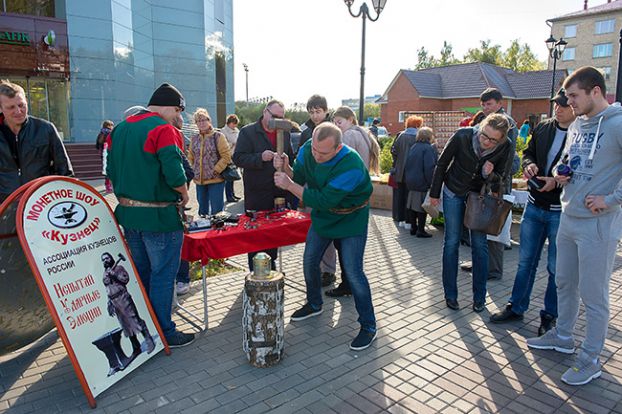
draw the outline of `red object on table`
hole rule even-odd
[[[300,243],[305,241],[311,222],[309,214],[289,210],[283,212],[267,214],[263,212],[259,213],[260,217],[255,221],[246,216],[241,216],[237,226],[226,226],[226,230],[210,230],[195,233],[185,234],[181,256],[183,260],[192,261],[201,261],[203,265],[210,259],[217,259],[226,258],[245,253],[270,249]],[[257,225],[257,228],[246,228],[251,225]]]

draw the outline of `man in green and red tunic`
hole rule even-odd
[[[174,86],[164,83],[153,94],[148,105],[148,112],[129,117],[114,128],[112,132],[107,162],[107,175],[112,182],[115,195],[120,202],[114,212],[119,224],[123,227],[126,240],[136,267],[168,344],[172,347],[184,346],[193,341],[195,336],[177,331],[171,317],[171,310],[175,278],[180,262],[181,248],[183,240],[183,227],[178,210],[178,205],[185,206],[189,200],[182,161],[183,139],[180,133],[171,123],[185,108],[184,98]]]
[[[292,193],[311,208],[311,226],[308,232],[305,246],[303,266],[306,288],[307,303],[292,314],[291,321],[299,321],[322,314],[322,304],[320,262],[328,246],[334,243],[343,270],[350,285],[361,327],[359,333],[350,344],[350,349],[358,351],[368,348],[377,336],[376,323],[369,284],[363,269],[363,259],[367,236],[369,213],[369,201],[372,191],[372,186],[367,168],[356,151],[341,143],[342,135],[341,130],[331,123],[322,123],[314,129],[312,139],[307,141],[299,151],[292,171],[285,154],[282,158],[274,154],[274,166],[278,170],[284,167],[284,172],[276,172],[274,178],[275,185]]]

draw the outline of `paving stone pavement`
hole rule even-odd
[[[603,376],[584,387],[571,387],[560,382],[560,375],[569,367],[573,357],[549,351],[529,351],[524,338],[536,335],[546,280],[545,269],[539,270],[531,308],[522,322],[496,326],[488,322],[489,314],[507,303],[517,266],[518,246],[505,253],[505,279],[488,283],[487,311],[477,315],[472,310],[470,273],[459,272],[459,312],[445,308],[441,279],[441,255],[442,229],[430,228],[432,239],[417,239],[395,225],[387,211],[372,210],[365,261],[380,332],[372,347],[362,352],[352,352],[347,345],[359,330],[352,298],[336,299],[326,298],[322,316],[291,324],[288,316],[305,302],[302,268],[303,245],[284,248],[285,294],[285,357],[276,367],[261,369],[250,366],[242,350],[241,337],[243,271],[208,279],[209,330],[188,347],[172,351],[172,356],[157,355],[97,398],[97,409],[90,410],[62,344],[54,331],[26,349],[0,357],[0,412],[175,413],[404,413],[459,413],[463,412],[536,413],[622,413],[622,263],[619,251],[611,284],[611,322],[603,356]],[[181,299],[184,306],[201,312],[200,282],[195,282],[190,294]],[[583,307],[576,331],[579,342],[585,325]],[[469,260],[469,249],[460,247],[461,260]],[[176,316],[181,329],[193,329],[189,324]],[[231,260],[244,265],[246,256],[239,256]],[[240,211],[241,202],[227,208]],[[518,224],[512,230],[517,241]]]

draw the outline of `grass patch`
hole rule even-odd
[[[210,259],[206,266],[206,274],[207,278],[216,276],[240,271],[241,269],[235,266],[229,264],[225,262],[225,259]],[[191,281],[201,280],[202,275],[201,262],[197,261],[190,264],[190,277]]]

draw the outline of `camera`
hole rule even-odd
[[[540,190],[547,183],[544,181],[539,179],[534,176],[528,179],[527,184],[530,189],[536,191]]]

